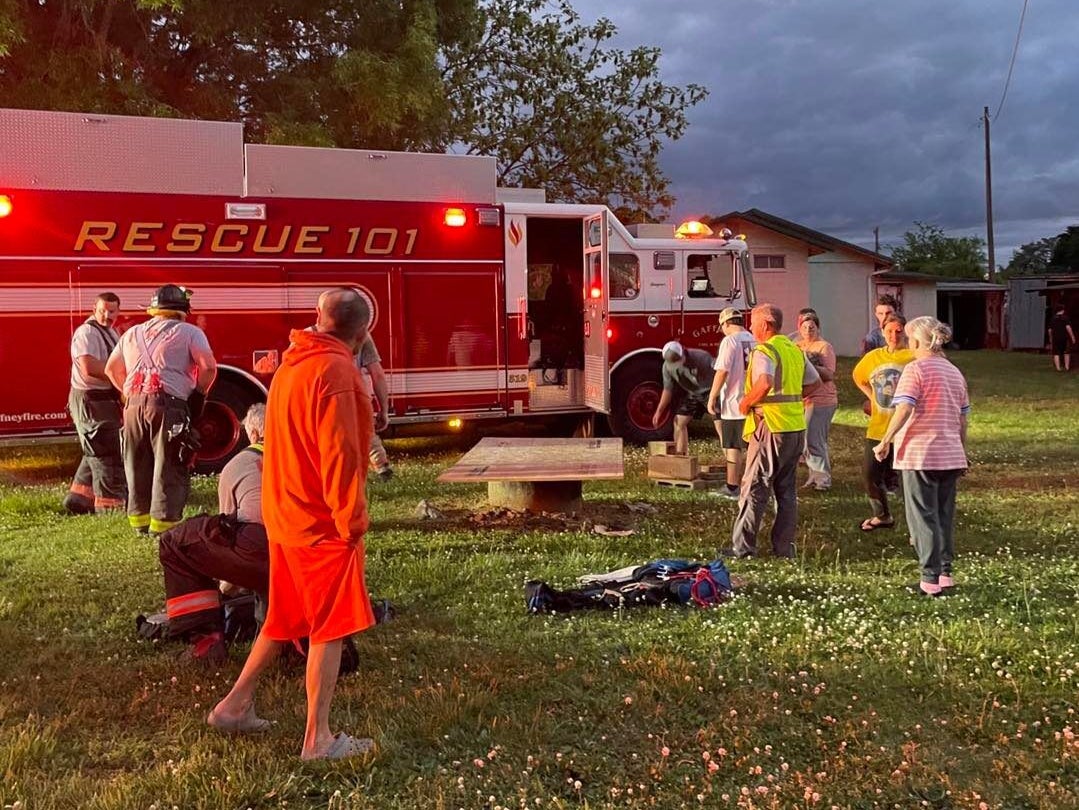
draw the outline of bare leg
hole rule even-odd
[[[688,455],[688,426],[692,417],[685,415],[675,415],[674,420],[674,433],[675,453],[681,455]]]
[[[726,460],[727,482],[728,486],[735,488],[739,488],[744,472],[744,454],[740,449],[725,450]]]
[[[312,759],[324,756],[334,742],[334,737],[329,727],[329,713],[339,671],[343,644],[343,638],[330,642],[312,643],[308,652],[306,669],[307,721],[301,759]]]
[[[230,692],[215,707],[212,714],[224,720],[239,718],[247,712],[253,704],[255,693],[261,673],[277,658],[283,643],[268,638],[261,631],[254,643],[240,675]]]

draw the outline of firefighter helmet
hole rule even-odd
[[[185,312],[190,312],[190,299],[192,291],[178,285],[166,284],[157,289],[150,301],[149,308],[153,309],[170,310]]]

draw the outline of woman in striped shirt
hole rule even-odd
[[[943,348],[951,339],[952,331],[948,325],[928,315],[910,320],[905,329],[915,359],[904,367],[893,397],[894,412],[883,437],[873,450],[880,462],[887,458],[894,438],[895,444],[894,468],[902,471],[908,528],[918,554],[922,570],[921,581],[916,592],[922,595],[940,596],[953,586],[952,565],[954,554],[954,519],[957,482],[968,466],[966,455],[967,418],[970,408],[966,382],[962,374],[943,354]]]

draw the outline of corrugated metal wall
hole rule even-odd
[[[1019,278],[1010,280],[1007,306],[1008,342],[1009,349],[1042,349],[1046,342],[1046,325],[1045,318],[1046,300],[1044,296],[1038,295],[1038,291],[1047,288],[1045,279]]]

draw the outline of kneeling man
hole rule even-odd
[[[159,540],[159,557],[164,571],[166,604],[170,636],[187,637],[191,642],[190,656],[195,660],[222,661],[225,657],[224,617],[219,582],[252,590],[265,606],[269,577],[269,554],[261,507],[263,455],[262,441],[265,430],[265,404],[250,406],[243,423],[251,444],[229,461],[220,475],[218,491],[220,515],[203,515],[186,520],[164,533]]]

